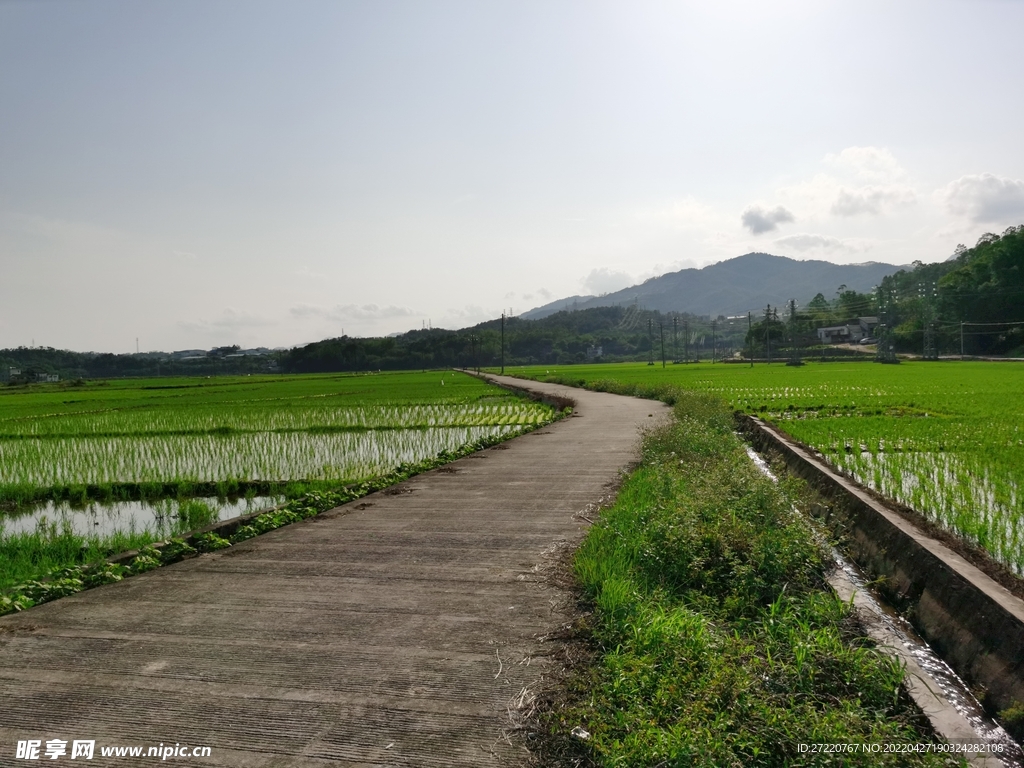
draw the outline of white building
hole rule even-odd
[[[816,332],[821,343],[856,343],[863,339],[873,335],[879,323],[879,317],[870,316],[857,318],[841,325],[818,328]]]

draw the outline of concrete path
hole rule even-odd
[[[0,765],[40,765],[16,758],[17,741],[40,740],[45,764],[68,762],[74,739],[96,741],[94,765],[155,764],[157,759],[101,758],[101,746],[210,746],[210,758],[167,758],[177,764],[213,766],[483,766],[525,764],[527,753],[502,739],[519,702],[528,703],[532,686],[548,672],[551,642],[544,641],[569,618],[567,595],[544,576],[563,550],[578,541],[585,524],[580,514],[607,495],[634,456],[638,425],[656,420],[666,409],[658,403],[546,385],[535,387],[577,399],[576,416],[417,477],[385,491],[226,549],[0,619]],[[46,761],[46,740],[66,740],[68,755]]]

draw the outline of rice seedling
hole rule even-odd
[[[0,513],[0,539],[32,550],[31,541],[64,541],[68,536],[114,542],[125,531],[153,540],[204,525],[238,509],[238,495],[264,493],[289,496],[363,481],[441,456],[453,455],[468,445],[496,440],[551,420],[554,410],[461,373],[414,373],[90,382],[82,388],[33,391],[0,389],[0,505],[8,511]],[[221,498],[189,499],[198,490]],[[89,515],[97,530],[89,531]],[[88,547],[93,554],[105,546]]]
[[[353,481],[469,443],[548,420],[552,410],[462,374],[447,373],[339,376],[148,381],[74,390],[74,399],[57,402],[54,392],[0,394],[0,500],[16,501],[48,487],[72,489],[65,494],[75,500],[85,486],[262,480],[275,481],[317,480]]]
[[[673,386],[713,393],[738,410],[764,418],[821,453],[829,461],[868,486],[910,507],[991,553],[998,560],[1024,576],[1024,369],[1015,363],[949,362],[905,362],[898,366],[881,366],[868,363],[810,363],[801,367],[721,364],[676,365],[665,369],[637,364],[574,366],[556,370],[533,368],[520,373],[538,379],[565,377],[564,381],[602,389],[602,379],[653,397]]]
[[[497,424],[485,426],[371,430],[356,432],[249,432],[229,435],[89,437],[0,441],[0,487],[91,485],[132,482],[208,482],[228,479],[245,480],[326,480],[353,481],[378,474],[399,464],[417,461],[480,439],[510,433],[522,424]]]
[[[34,532],[5,536],[0,527],[0,541],[10,541],[13,557],[0,559],[0,615],[21,610],[102,584],[108,583],[204,552],[225,548],[263,533],[316,515],[459,457],[494,445],[501,438],[485,437],[475,442],[412,464],[402,464],[387,473],[353,485],[311,488],[303,483],[301,495],[279,506],[245,518],[226,522],[217,530],[231,537],[226,539],[217,532],[182,532],[168,541],[154,541],[154,531],[147,528],[142,534],[135,533],[133,524],[130,538],[119,530],[107,539],[77,534],[63,519],[60,526],[42,519]],[[209,518],[210,508],[186,500],[179,503],[171,531]],[[123,549],[127,542],[145,546],[116,563],[102,560],[104,555],[117,550],[108,548],[111,542]],[[19,547],[29,552],[41,549],[50,556],[33,555],[27,559],[19,556]],[[29,579],[17,584],[19,574],[23,579],[27,572]]]

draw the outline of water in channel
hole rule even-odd
[[[826,544],[837,567],[865,599],[866,606],[902,645],[904,649],[930,678],[928,685],[938,689],[974,730],[979,741],[994,742],[1003,745],[1002,753],[990,755],[996,758],[1007,768],[1024,768],[1024,751],[1001,726],[985,713],[981,705],[965,683],[948,664],[938,657],[924,639],[920,637],[908,622],[880,598],[868,585],[868,581],[860,570],[836,549]],[[764,459],[750,445],[745,445],[746,452],[759,470],[774,481],[778,480]]]

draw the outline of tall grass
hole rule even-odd
[[[142,530],[117,531],[113,535],[102,537],[77,535],[69,528],[50,522],[44,522],[32,533],[5,534],[0,526],[0,594],[17,584],[36,578],[41,574],[71,565],[97,562],[115,553],[140,548],[163,538],[158,531]]]
[[[799,752],[800,743],[914,743],[929,738],[915,727],[917,715],[900,692],[901,666],[857,635],[849,607],[833,595],[824,582],[827,560],[803,521],[794,515],[787,493],[756,471],[733,433],[732,414],[721,401],[708,395],[675,391],[675,422],[644,436],[641,467],[625,482],[616,502],[591,529],[575,558],[575,570],[594,611],[590,626],[598,657],[597,666],[573,678],[570,702],[551,714],[548,727],[559,734],[579,725],[592,735],[587,741],[564,740],[568,763],[585,756],[604,766],[946,765],[938,755],[858,754],[856,759]]]

